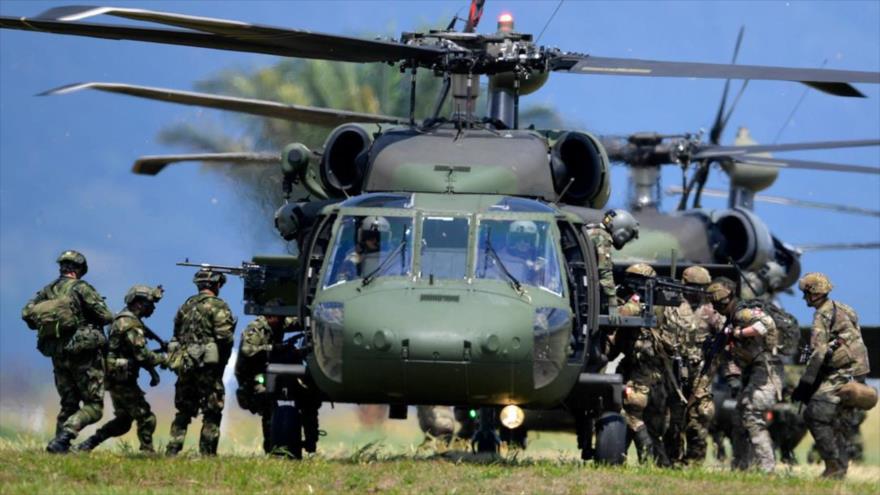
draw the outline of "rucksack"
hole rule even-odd
[[[77,281],[69,278],[70,282],[62,281],[52,286],[53,297],[40,302],[31,307],[28,313],[28,319],[37,328],[38,336],[37,348],[45,357],[54,355],[60,343],[66,340],[75,333],[80,324],[80,317],[81,311],[78,298],[72,293]]]
[[[779,354],[783,356],[793,356],[798,353],[801,339],[800,326],[795,316],[776,305],[772,303],[763,301],[759,299],[745,301],[740,305],[744,308],[759,308],[773,319],[777,332],[777,340],[776,344]]]

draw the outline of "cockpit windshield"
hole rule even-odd
[[[544,221],[522,220],[485,220],[480,220],[475,274],[477,278],[503,280],[511,283],[542,288],[559,295],[562,293],[562,278],[549,223]]]
[[[374,215],[368,216],[346,216],[342,218],[331,252],[331,261],[325,270],[324,288],[348,281],[361,279],[370,280],[381,277],[410,275],[412,270],[412,218]]]

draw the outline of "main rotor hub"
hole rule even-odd
[[[547,72],[549,55],[555,55],[558,51],[536,45],[532,40],[532,35],[512,32],[502,32],[491,34],[467,33],[448,31],[432,31],[425,33],[403,33],[400,41],[408,45],[444,48],[448,51],[441,61],[432,63],[429,67],[438,73],[479,74],[489,75],[507,72]],[[400,65],[405,68],[410,66],[412,62],[405,62]]]

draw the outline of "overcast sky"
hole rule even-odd
[[[232,183],[197,166],[177,166],[156,177],[133,176],[128,169],[137,156],[180,151],[160,145],[155,138],[162,127],[177,122],[235,127],[229,114],[98,93],[51,97],[32,96],[49,88],[80,81],[110,81],[184,89],[229,67],[256,68],[275,63],[275,57],[142,43],[81,38],[3,30],[0,35],[0,374],[8,380],[18,370],[36,367],[35,380],[51,380],[48,363],[34,348],[35,336],[19,321],[19,309],[32,294],[56,275],[55,257],[64,249],[78,249],[88,256],[91,268],[88,278],[118,311],[126,288],[135,283],[165,284],[166,295],[149,324],[167,337],[175,308],[193,291],[191,270],[173,267],[182,258],[236,265],[256,252],[280,251],[284,246],[259,235],[270,221],[241,208]],[[566,2],[540,43],[595,55],[703,62],[728,62],[739,26],[746,25],[740,63],[810,67],[827,62],[829,68],[879,71],[880,67],[880,2]],[[554,104],[567,120],[597,133],[617,134],[637,131],[692,132],[711,127],[723,81],[559,75],[525,102]],[[466,16],[466,0],[450,2],[116,2],[123,5],[352,35],[393,34],[450,18],[457,11]],[[811,91],[779,142],[880,138],[880,91],[876,86],[858,85],[868,99],[843,99]],[[863,242],[880,240],[878,219],[759,204],[756,209],[777,237],[794,245],[819,242]],[[808,253],[802,259],[805,271],[827,271],[836,285],[833,296],[854,306],[864,323],[880,324],[880,252]],[[768,193],[880,209],[880,180],[875,176],[786,170]],[[796,83],[751,82],[722,141],[731,142],[738,126],[748,126],[757,142],[771,143],[804,89]],[[482,31],[494,31],[494,20],[503,9],[514,14],[518,31],[539,33],[557,2],[488,1]],[[789,153],[789,157],[880,166],[880,149]],[[2,1],[1,15],[27,16],[64,3]],[[235,279],[223,291],[243,325],[250,319],[241,314],[241,284]],[[626,179],[625,169],[614,169],[612,202],[621,206]],[[806,323],[811,314],[799,298],[786,297],[787,307]],[[681,176],[671,168],[664,173],[664,186],[679,185]],[[708,207],[723,208],[724,200],[706,199]],[[717,173],[712,186],[727,187]]]

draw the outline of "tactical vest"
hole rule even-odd
[[[832,354],[829,364],[833,369],[845,369],[850,368],[851,375],[856,376],[866,375],[870,370],[867,349],[863,341],[857,315],[853,309],[845,304],[832,301],[833,306],[831,320],[828,326],[829,332],[829,342],[836,340],[840,344]]]
[[[213,315],[209,308],[202,307],[202,303],[217,297],[207,294],[198,294],[188,299],[180,309],[178,314],[180,318],[174,339],[178,345],[174,350],[170,350],[169,367],[176,372],[188,372],[194,369],[210,364],[217,364],[219,360],[219,351],[214,332]]]
[[[114,323],[111,328],[108,340],[108,355],[106,361],[106,368],[107,378],[118,381],[126,381],[136,376],[137,369],[133,353],[128,344],[126,335],[127,331],[123,331],[118,328],[116,322],[123,319],[130,319],[135,321],[140,324],[140,319],[126,309],[114,317]]]
[[[741,303],[741,308],[758,308],[770,316],[773,320],[776,327],[776,342],[775,342],[777,353],[784,356],[794,356],[798,351],[798,347],[800,343],[800,327],[796,318],[790,313],[770,302],[766,302],[759,299],[752,299]]]

